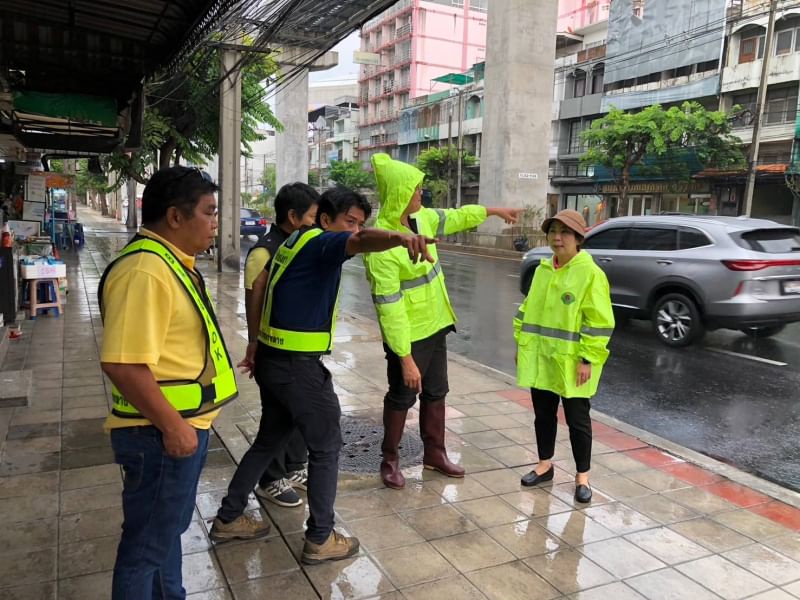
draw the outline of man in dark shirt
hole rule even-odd
[[[259,326],[265,298],[270,264],[279,248],[293,232],[315,224],[320,194],[305,183],[296,182],[282,186],[275,198],[275,223],[248,253],[245,264],[245,301],[248,329],[248,344],[245,358],[239,365],[252,371],[256,354]],[[296,430],[286,447],[286,452],[267,465],[255,491],[258,496],[280,506],[293,507],[302,505],[302,500],[294,488],[307,490],[307,452],[304,440]],[[262,391],[262,406],[264,400]]]
[[[342,441],[339,422],[341,411],[329,372],[320,359],[330,352],[335,328],[336,310],[343,263],[357,253],[384,251],[399,246],[406,247],[412,260],[432,260],[426,246],[435,241],[423,236],[362,228],[372,209],[361,194],[340,188],[323,193],[318,207],[317,228],[301,230],[292,234],[273,259],[266,301],[260,325],[254,372],[265,398],[258,436],[242,460],[219,510],[209,535],[213,540],[250,539],[266,536],[270,527],[244,514],[250,492],[268,463],[284,449],[295,426],[302,433],[309,453],[308,502],[310,510],[302,559],[307,564],[347,558],[358,552],[359,543],[356,538],[343,536],[334,530],[334,510],[338,473],[338,459]]]

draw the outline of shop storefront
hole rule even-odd
[[[604,218],[652,215],[668,212],[704,215],[717,215],[719,210],[717,198],[708,182],[698,181],[689,182],[638,182],[631,184],[625,202],[620,199],[619,187],[615,184],[601,184],[600,189],[601,202]]]

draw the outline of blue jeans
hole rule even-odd
[[[194,455],[175,459],[165,453],[161,432],[153,426],[113,429],[110,435],[116,462],[122,466],[124,472],[122,533],[113,574],[112,600],[183,600],[187,596],[182,584],[182,552],[180,536],[189,527],[194,509],[199,477],[207,456],[209,436],[208,430],[197,430],[198,448]]]

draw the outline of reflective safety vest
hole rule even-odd
[[[273,302],[276,292],[280,292],[280,282],[282,277],[306,244],[323,233],[323,229],[316,228],[301,232],[296,230],[276,252],[271,264],[267,296],[261,319],[259,331],[259,341],[269,347],[285,351],[312,354],[322,354],[330,352],[332,347],[337,315],[338,295],[326,323],[319,330],[305,331],[290,330],[275,326],[272,321],[272,312]]]
[[[517,357],[517,382],[519,386],[547,390],[566,398],[590,398],[596,393],[603,367],[609,355],[607,347],[615,325],[608,282],[605,274],[586,251],[581,251],[566,264],[555,270],[551,259],[544,259],[537,268],[528,295],[513,319],[514,336],[518,346]],[[577,386],[577,369],[582,360],[591,364],[591,378],[581,386]]]
[[[168,265],[190,297],[204,325],[205,349],[205,362],[202,370],[195,379],[186,381],[158,381],[161,392],[173,408],[184,417],[198,416],[216,409],[239,396],[234,372],[225,343],[216,320],[211,302],[207,295],[202,277],[197,273],[202,290],[199,290],[186,268],[169,248],[154,239],[138,236],[123,249],[115,260],[106,268],[99,285],[98,294],[102,312],[102,292],[106,277],[119,259],[135,253],[147,252],[157,255]],[[124,398],[118,389],[112,383],[113,414],[126,418],[143,418],[142,414]],[[214,368],[214,376],[209,385],[203,385],[200,379],[207,369],[209,356]]]

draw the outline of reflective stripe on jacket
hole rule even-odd
[[[296,231],[277,250],[271,264],[267,296],[262,314],[259,331],[259,341],[267,346],[289,352],[295,352],[313,354],[329,353],[332,347],[336,322],[338,298],[332,309],[328,322],[318,331],[297,331],[280,328],[272,324],[272,305],[275,294],[279,289],[280,280],[293,261],[308,242],[322,234],[323,230],[318,228],[314,228],[304,232]]]
[[[197,273],[202,288],[202,296],[197,286],[179,259],[164,245],[153,239],[139,236],[121,250],[118,256],[106,269],[101,279],[98,291],[99,300],[102,313],[102,292],[106,277],[118,259],[135,253],[147,252],[157,255],[166,263],[191,298],[204,326],[204,332],[206,343],[206,363],[202,371],[194,379],[181,382],[158,382],[161,392],[172,407],[185,417],[197,416],[217,409],[239,396],[234,372],[224,340],[217,324],[210,298],[208,298],[201,275]],[[121,392],[112,384],[113,415],[126,418],[143,418],[142,414],[122,396]],[[204,385],[200,380],[207,369],[209,357],[214,367],[214,375],[209,385]]]
[[[424,339],[454,324],[457,320],[449,300],[435,244],[427,247],[436,262],[411,263],[406,248],[396,248],[383,252],[366,254],[363,259],[384,341],[398,357],[410,355],[412,342]],[[410,233],[409,229],[400,223],[400,218],[411,200],[417,186],[423,182],[424,174],[415,167],[392,159],[386,154],[375,154],[372,159],[381,206],[375,226],[380,229]],[[471,205],[458,209],[422,209],[410,217],[416,224],[416,233],[434,238],[471,229],[482,223],[487,215],[485,206]]]
[[[551,259],[542,260],[536,270],[528,295],[514,318],[514,337],[518,344],[517,363],[517,381],[520,386],[549,390],[563,397],[591,397],[596,393],[603,367],[609,355],[607,347],[615,325],[607,278],[588,253],[582,250],[565,265],[555,270]],[[592,364],[591,379],[579,388],[576,384],[577,369],[582,357]]]

